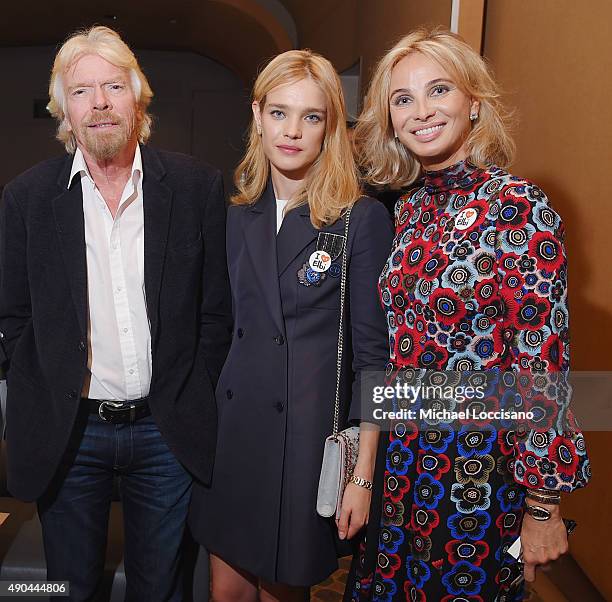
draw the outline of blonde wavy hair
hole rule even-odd
[[[124,69],[129,73],[131,86],[139,110],[138,139],[143,144],[150,138],[152,119],[147,110],[153,96],[152,90],[133,53],[121,38],[118,33],[107,27],[95,26],[90,28],[78,31],[66,40],[56,55],[51,74],[49,86],[50,101],[47,108],[58,121],[57,139],[63,143],[67,151],[72,155],[76,150],[76,139],[66,119],[66,101],[63,83],[63,76],[82,56],[94,54],[98,55],[117,67]]]
[[[397,63],[411,53],[418,52],[435,61],[445,69],[464,93],[480,103],[479,114],[466,141],[469,161],[478,166],[485,167],[494,164],[505,168],[511,163],[515,147],[509,132],[512,114],[506,110],[500,100],[500,89],[484,59],[459,36],[441,28],[430,29],[420,28],[402,38],[378,63],[368,89],[363,108],[355,129],[354,146],[357,161],[362,170],[364,179],[374,185],[390,185],[396,187],[404,187],[413,183],[420,175],[421,167],[417,160],[400,141],[395,139],[389,111],[391,73]]]
[[[301,205],[309,204],[311,222],[317,228],[333,223],[341,216],[345,209],[354,203],[360,195],[358,174],[347,132],[344,98],[340,80],[330,61],[309,50],[292,50],[281,54],[272,59],[260,73],[255,81],[252,98],[263,110],[268,92],[281,85],[294,83],[308,77],[320,87],[326,98],[325,134],[320,154],[309,169],[302,186],[289,201],[286,211]],[[232,204],[252,204],[260,198],[266,187],[270,172],[269,160],[264,153],[261,137],[258,133],[256,121],[253,117],[249,128],[246,153],[235,171],[234,180],[238,192],[231,197]]]

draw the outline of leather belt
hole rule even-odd
[[[151,413],[148,402],[148,398],[144,397],[139,399],[124,401],[81,398],[88,406],[89,414],[96,414],[104,421],[115,424],[120,423],[130,423],[150,415]]]

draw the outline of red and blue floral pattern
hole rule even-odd
[[[390,360],[387,372],[391,379],[401,378],[404,369],[472,371],[496,368],[502,371],[567,372],[569,365],[569,334],[567,302],[567,269],[562,221],[538,186],[495,167],[484,170],[463,162],[442,171],[428,173],[421,185],[398,200],[395,212],[396,232],[393,248],[380,279],[380,292],[389,328]],[[506,602],[515,598],[506,589],[519,570],[505,551],[520,531],[525,486],[571,491],[586,484],[591,473],[583,438],[578,429],[561,433],[546,414],[546,399],[542,399],[544,429],[520,434],[506,429],[465,424],[455,431],[437,423],[422,431],[412,422],[395,422],[390,434],[387,452],[381,532],[373,575],[362,556],[352,599],[386,601],[405,599],[417,601],[494,600]]]

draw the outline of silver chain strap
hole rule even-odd
[[[342,263],[340,287],[340,312],[338,336],[337,359],[336,387],[335,394],[334,418],[333,427],[333,436],[335,440],[338,437],[340,405],[339,399],[343,349],[343,327],[345,298],[347,271],[347,255],[348,239],[350,215],[352,210],[352,206],[346,210],[345,216],[344,243],[342,255]]]

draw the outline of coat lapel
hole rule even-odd
[[[71,296],[75,307],[82,337],[87,337],[87,273],[83,203],[82,191],[80,178],[74,177],[70,189],[66,188],[68,183],[72,162],[72,157],[68,156],[57,183],[63,192],[52,200],[56,228],[60,242],[61,253],[69,282]]]
[[[344,228],[344,222],[342,219],[338,220],[333,224],[318,230],[313,226],[310,220],[310,212],[308,204],[297,208],[291,211],[286,215],[277,238],[278,254],[278,264],[279,278],[283,274],[296,257],[300,255],[306,247],[312,243],[318,236],[319,232],[332,232],[338,234],[343,234]]]
[[[318,232],[311,224],[309,214],[309,207],[306,205],[295,208],[285,215],[282,225],[277,238],[277,255],[279,278],[283,274],[295,258],[311,243],[316,239]]]
[[[152,342],[156,341],[156,336],[159,319],[159,297],[165,259],[172,205],[172,190],[162,182],[165,175],[165,170],[156,152],[145,146],[141,146],[141,150],[143,165],[143,202],[144,224],[144,256],[145,288],[148,317],[151,325],[151,332]]]
[[[245,243],[252,261],[253,267],[270,311],[279,332],[285,333],[280,294],[277,264],[276,239],[276,203],[272,185],[270,180],[266,189],[260,200],[245,212],[245,222],[244,229]]]

